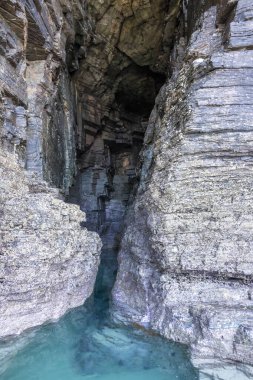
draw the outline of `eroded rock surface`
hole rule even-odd
[[[0,338],[20,333],[25,329],[58,319],[70,308],[81,305],[92,293],[98,267],[101,243],[97,234],[84,228],[85,215],[78,207],[64,202],[64,197],[73,181],[76,170],[75,123],[75,91],[69,73],[72,60],[70,52],[78,32],[78,25],[82,20],[83,36],[89,28],[82,2],[54,1],[13,0],[0,2],[0,84],[1,88],[0,113],[0,275]],[[83,44],[88,43],[88,38],[83,38]]]
[[[1,242],[0,273],[1,282],[0,287],[0,336],[2,337],[19,333],[28,328],[39,325],[52,320],[56,320],[69,309],[81,305],[92,293],[98,266],[101,243],[97,234],[81,227],[81,224],[84,220],[84,214],[77,206],[64,203],[60,198],[57,190],[49,187],[43,182],[38,182],[38,178],[27,177],[24,172],[15,162],[15,158],[9,154],[0,154],[0,163],[1,182],[0,187]]]
[[[188,43],[183,34],[179,34],[171,58],[173,73],[160,92],[150,119],[144,142],[141,182],[135,203],[129,212],[127,226],[119,257],[119,270],[113,294],[114,311],[118,319],[139,324],[155,330],[170,339],[190,345],[195,356],[204,358],[213,357],[236,360],[249,364],[253,363],[252,318],[253,314],[252,293],[253,289],[252,230],[252,62],[253,55],[251,26],[253,6],[251,1],[239,0],[238,2],[224,1],[215,6],[207,6],[195,27]]]
[[[133,322],[157,331],[169,339],[188,344],[193,350],[193,357],[204,378],[221,378],[226,375],[214,358],[253,364],[252,281],[252,99],[253,47],[252,32],[253,8],[251,0],[121,0],[81,1],[51,0],[0,0],[1,176],[0,192],[2,199],[0,211],[1,223],[1,335],[7,335],[60,316],[70,307],[78,305],[91,293],[97,267],[100,245],[97,235],[84,229],[84,216],[77,207],[63,202],[64,196],[68,195],[68,201],[79,205],[87,214],[86,226],[100,233],[106,250],[116,250],[119,246],[127,209],[126,229],[119,257],[120,266],[113,297],[115,317],[125,322]],[[250,368],[243,366],[241,372],[250,378]]]
[[[13,294],[14,278],[8,285],[8,276],[13,276],[18,267],[18,251],[27,252],[27,271],[32,270],[26,287],[32,288],[36,268],[41,271],[37,284],[42,293],[47,275],[51,284],[48,288],[49,306],[43,315],[38,311],[34,324],[60,315],[60,311],[49,311],[59,281],[51,279],[55,270],[57,278],[62,264],[66,272],[61,280],[61,296],[74,278],[71,274],[71,268],[76,265],[75,253],[80,259],[78,236],[83,249],[83,255],[90,256],[91,273],[86,295],[90,293],[94,278],[99,245],[95,234],[90,235],[79,227],[81,214],[76,215],[76,207],[66,206],[60,201],[56,207],[51,201],[52,186],[58,188],[63,196],[68,194],[72,185],[70,201],[78,204],[87,214],[87,226],[101,233],[105,249],[118,249],[123,225],[123,220],[131,192],[136,188],[138,178],[136,168],[139,164],[139,156],[148,117],[156,96],[166,76],[167,68],[166,64],[173,41],[173,32],[180,6],[179,1],[174,1],[169,4],[164,0],[154,1],[91,1],[39,0],[0,1],[0,32],[1,138],[3,181],[3,213],[1,223],[3,234],[2,254],[3,288],[3,319],[10,312],[6,296]],[[35,291],[23,296],[27,307],[35,296],[37,301],[31,308],[31,314],[40,303]],[[25,316],[23,321],[13,323],[13,332],[20,331],[29,324]],[[13,322],[15,313],[14,307],[19,310],[19,297],[23,291],[17,287],[17,295],[13,302]],[[19,201],[14,185],[15,181],[25,188]],[[77,293],[73,297],[71,305],[79,304],[86,297],[81,288],[79,300],[75,300]],[[70,240],[70,245],[63,259],[55,258],[54,254],[64,256],[60,251]],[[65,307],[62,299],[58,301],[62,313],[70,304],[66,296]],[[4,167],[9,159],[16,169]],[[60,207],[65,209],[66,215],[58,215]],[[45,264],[44,271],[39,258],[44,256]],[[12,333],[11,322],[4,335]],[[39,256],[31,260],[35,249]],[[23,276],[22,266],[16,276]],[[84,264],[78,268],[86,273]],[[15,209],[20,201],[20,213]],[[25,169],[31,175],[26,179]],[[12,172],[13,182],[8,177]],[[32,227],[38,232],[32,234]],[[65,238],[60,238],[62,232]]]

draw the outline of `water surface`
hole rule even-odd
[[[50,324],[26,334],[20,339],[1,346],[0,353],[4,348],[11,351],[18,346],[19,350],[8,363],[8,367],[1,376],[1,380],[83,380],[88,379],[103,380],[194,380],[199,378],[190,362],[187,351],[183,346],[168,342],[160,337],[150,335],[142,331],[131,328],[115,326],[110,320],[108,311],[109,299],[109,292],[113,282],[114,262],[111,260],[111,266],[105,265],[103,261],[98,278],[94,296],[83,306],[70,312],[58,322]]]

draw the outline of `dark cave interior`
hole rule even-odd
[[[108,6],[108,1],[98,6],[92,1],[87,1],[87,11],[94,23],[93,33],[89,44],[84,52],[81,29],[71,49],[70,71],[78,93],[77,106],[76,138],[77,142],[77,173],[74,186],[70,189],[69,201],[80,205],[81,209],[86,212],[86,226],[91,230],[97,231],[102,239],[104,250],[118,250],[124,225],[124,218],[137,190],[141,164],[141,149],[150,114],[155,104],[155,100],[160,89],[168,76],[169,58],[175,35],[175,29],[184,29],[184,23],[179,21],[180,6],[174,1],[160,0],[151,2],[151,7],[144,6],[129,9],[123,4]]]

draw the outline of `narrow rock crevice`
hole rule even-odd
[[[140,155],[149,118],[161,86],[165,83],[169,69],[168,64],[162,65],[164,59],[169,57],[169,52],[172,44],[174,29],[178,23],[177,18],[180,9],[179,2],[175,2],[172,14],[172,5],[163,0],[156,2],[144,3],[138,6],[134,3],[129,7],[125,3],[113,5],[108,1],[98,7],[92,1],[88,1],[88,11],[92,21],[93,29],[93,38],[87,48],[85,55],[79,62],[79,66],[73,74],[73,79],[78,90],[77,105],[77,164],[78,172],[75,178],[75,185],[70,189],[69,202],[79,204],[87,216],[86,226],[99,233],[103,243],[104,250],[118,250],[120,245],[126,211],[133,199],[133,195],[138,186],[141,165]],[[169,26],[170,33],[165,28]]]

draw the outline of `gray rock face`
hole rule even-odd
[[[206,10],[195,28],[188,43],[179,35],[171,59],[173,74],[160,92],[150,119],[144,142],[143,157],[144,161],[139,189],[135,203],[130,211],[119,257],[119,270],[113,294],[114,316],[124,322],[134,322],[159,332],[167,338],[190,345],[193,351],[193,357],[230,359],[253,364],[252,350],[253,312],[252,293],[253,289],[252,232],[252,93],[253,57],[251,27],[253,6],[251,1],[240,0],[236,2],[223,2]]]
[[[75,86],[71,81],[69,72],[72,64],[71,50],[74,45],[77,33],[82,40],[84,46],[88,43],[87,32],[89,28],[84,8],[79,1],[71,5],[63,0],[36,2],[32,0],[15,0],[7,2],[3,0],[0,4],[0,55],[1,69],[0,75],[1,97],[1,113],[4,121],[1,130],[1,135],[4,147],[21,154],[19,158],[28,170],[35,172],[54,186],[60,187],[66,194],[73,181],[76,169],[75,129],[76,125],[75,114]],[[82,32],[78,31],[78,22],[82,22]]]
[[[64,196],[70,192],[69,200],[80,205],[87,214],[87,225],[101,234],[105,248],[116,249],[119,245],[125,212],[131,204],[126,221],[127,226],[119,255],[119,272],[113,294],[114,317],[125,322],[133,322],[154,330],[168,338],[191,346],[195,363],[200,368],[202,379],[234,376],[234,370],[240,370],[240,376],[250,376],[251,367],[232,365],[225,374],[222,365],[215,358],[253,364],[253,340],[252,177],[252,148],[253,6],[251,0],[121,1],[12,0],[0,2],[0,169],[1,173],[0,194],[1,241],[0,264],[0,337],[19,333],[25,329],[58,318],[69,308],[79,305],[91,294],[97,270],[101,245],[97,235],[83,228],[85,217],[78,207],[63,202]],[[156,103],[147,125],[147,119],[156,97]],[[135,202],[133,200],[139,179],[139,187]],[[144,146],[139,156],[144,133]]]
[[[69,50],[76,37],[78,20],[83,22],[83,35],[86,30],[85,12],[79,1],[70,6],[68,1],[39,2],[31,0],[12,0],[0,2],[0,139],[0,307],[0,338],[18,334],[26,329],[60,318],[68,309],[81,305],[92,293],[98,267],[101,243],[97,234],[82,227],[85,220],[85,214],[76,206],[65,203],[63,199],[73,181],[76,168],[74,94],[74,86],[71,82],[68,68]]]
[[[20,332],[25,328],[59,316],[69,307],[79,304],[90,293],[94,279],[99,245],[96,235],[87,233],[79,226],[81,215],[74,206],[66,206],[60,201],[56,207],[51,201],[53,195],[59,196],[43,180],[56,187],[66,196],[75,179],[77,180],[69,198],[87,212],[87,226],[101,233],[105,248],[114,249],[118,247],[125,213],[131,190],[137,183],[136,169],[148,115],[166,73],[166,63],[172,43],[173,31],[179,10],[179,1],[168,6],[165,0],[142,2],[108,0],[97,5],[93,0],[71,2],[63,0],[13,0],[0,2],[0,57],[1,115],[0,134],[2,151],[3,189],[1,195],[3,199],[1,225],[2,251],[1,269],[3,285],[3,318],[6,322],[2,335]],[[22,282],[24,272],[17,255],[21,251],[31,277],[26,289]],[[63,295],[70,284],[80,284],[80,295],[71,291],[71,303],[67,296],[64,304]],[[14,182],[24,183],[24,191],[17,197]],[[24,297],[24,318],[18,317]],[[25,169],[37,175],[26,178]],[[58,297],[57,305],[52,309],[53,296]],[[5,166],[9,158],[15,169]],[[38,305],[49,302],[43,312]],[[139,27],[141,31],[137,38],[132,39]],[[35,287],[35,268],[39,273]],[[13,297],[13,310],[9,301],[7,297]],[[87,278],[86,289],[83,282],[84,274]],[[144,40],[141,35],[146,33],[150,37]],[[60,213],[61,208],[65,208],[66,216]],[[39,310],[31,322],[34,310]],[[43,300],[44,287],[47,301]],[[6,326],[12,315],[13,322]],[[83,247],[83,252],[78,245],[78,240]],[[17,288],[14,293],[15,275]],[[20,214],[16,210],[20,202]],[[66,245],[66,257],[62,253]],[[35,250],[39,257],[33,258]],[[47,286],[46,276],[51,284]],[[87,275],[89,265],[91,274]]]
[[[78,206],[66,204],[57,195],[56,189],[51,189],[44,183],[24,175],[24,171],[15,163],[15,158],[9,154],[0,154],[0,163],[1,183],[0,187],[1,243],[0,270],[0,337],[21,333],[25,329],[42,324],[48,321],[56,320],[69,309],[81,305],[92,293],[98,266],[101,243],[97,233],[89,232],[80,225],[85,216]]]

